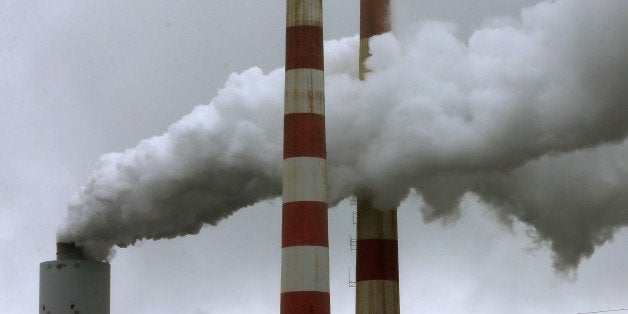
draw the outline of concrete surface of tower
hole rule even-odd
[[[397,226],[397,213],[396,208],[374,208],[369,191],[362,191],[357,197],[357,246],[356,269],[356,314],[396,314],[400,312],[399,297],[399,280]],[[364,80],[368,72],[364,61],[370,56],[369,47],[370,37],[391,31],[390,12],[390,0],[360,0],[360,36],[359,73],[360,79]]]
[[[47,314],[64,313],[78,314],[82,313],[99,314],[110,314],[110,263],[85,260],[81,247],[77,247],[72,243],[57,243],[57,260],[40,263],[39,313]]]
[[[303,313],[330,313],[329,274],[328,223],[324,89],[322,0],[287,0],[284,127],[282,233],[281,298],[280,306],[282,314]]]

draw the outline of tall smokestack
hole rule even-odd
[[[57,243],[57,260],[40,263],[39,313],[47,314],[60,313],[77,313],[110,314],[110,263],[85,260],[82,248],[78,247],[73,243]]]
[[[281,314],[296,313],[330,313],[327,184],[326,156],[323,54],[322,0],[287,0],[287,11],[284,122],[284,155],[282,234]]]
[[[374,313],[391,314],[400,312],[399,299],[398,246],[397,235],[397,209],[387,209],[382,210],[374,207],[368,194],[358,195],[357,214],[357,248],[356,271],[356,314]],[[389,0],[361,0],[360,7],[360,36],[359,73],[360,79],[364,81],[367,71],[365,61],[370,55],[369,46],[370,37],[391,31]]]

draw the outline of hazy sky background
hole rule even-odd
[[[5,313],[33,313],[38,303],[38,263],[55,258],[55,233],[65,214],[66,202],[85,181],[100,154],[132,148],[141,140],[161,133],[198,104],[208,104],[230,74],[257,65],[266,72],[284,65],[285,1],[254,2],[237,0],[219,3],[204,1],[0,1],[0,223],[0,249],[3,253],[0,272],[0,305]],[[621,229],[612,242],[599,248],[591,258],[581,263],[577,273],[566,277],[554,273],[550,250],[527,235],[526,226],[516,222],[512,230],[497,221],[494,213],[478,202],[477,196],[467,195],[459,221],[447,225],[422,223],[418,197],[412,196],[399,208],[399,235],[401,311],[407,313],[572,313],[628,307],[628,272],[624,271],[628,255],[628,231]],[[247,208],[214,226],[205,227],[199,235],[156,242],[146,241],[134,247],[118,250],[112,262],[111,313],[277,313],[279,306],[280,240],[280,199]],[[458,37],[464,39],[487,19],[502,18],[517,20],[521,9],[537,1],[422,1],[394,0],[394,29],[431,19],[458,23]],[[355,273],[349,239],[353,233],[352,216],[354,207],[346,200],[330,211],[330,243],[332,312],[353,313],[354,290],[347,285]],[[359,1],[324,2],[325,39],[337,39],[358,33]]]

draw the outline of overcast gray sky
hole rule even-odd
[[[88,177],[99,155],[134,147],[140,140],[164,133],[171,124],[201,104],[208,104],[230,75],[256,65],[266,72],[283,66],[285,1],[254,2],[237,0],[219,3],[204,1],[22,1],[0,0],[0,205],[0,249],[3,253],[0,272],[0,307],[9,314],[34,312],[38,302],[38,263],[54,258],[55,232],[65,216],[67,202]],[[452,224],[422,222],[419,196],[411,195],[399,208],[399,232],[401,312],[410,313],[572,313],[628,307],[628,272],[624,271],[628,255],[628,231],[620,225],[613,241],[598,248],[592,257],[581,262],[576,274],[557,275],[552,267],[552,254],[546,243],[535,242],[526,223],[515,222],[511,228],[499,222],[498,216],[474,195],[464,196],[460,218]],[[217,225],[205,227],[198,235],[159,241],[144,241],[133,247],[118,250],[112,262],[111,313],[277,313],[279,306],[280,240],[280,199],[245,208]],[[457,23],[457,37],[463,42],[479,27],[507,22],[516,25],[522,8],[538,2],[521,0],[435,1],[393,0],[396,31],[429,19]],[[352,214],[354,207],[345,200],[330,211],[330,243],[332,312],[353,313],[354,290],[347,284],[356,272],[348,241],[353,233]],[[358,33],[359,1],[324,2],[325,39],[337,39]],[[613,158],[627,160],[624,138]]]

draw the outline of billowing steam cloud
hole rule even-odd
[[[423,23],[410,31],[383,35],[372,40],[371,72],[364,83],[357,79],[357,37],[326,42],[326,78],[328,157],[330,201],[331,205],[358,191],[370,189],[379,208],[393,208],[415,188],[427,204],[422,212],[427,221],[456,215],[461,197],[471,191],[498,211],[505,222],[518,219],[532,226],[540,240],[549,242],[555,254],[554,266],[561,270],[573,269],[598,246],[611,239],[616,230],[628,224],[628,142],[624,141],[628,132],[628,22],[622,14],[628,11],[628,2],[611,0],[590,2],[566,0],[539,4],[522,12],[520,21],[496,21],[473,33],[466,43],[456,37],[454,25],[434,22]],[[89,180],[69,204],[67,224],[59,231],[59,240],[79,242],[95,259],[105,259],[112,245],[127,246],[140,239],[157,239],[197,233],[204,223],[214,224],[239,209],[281,194],[281,168],[283,97],[283,68],[264,74],[254,67],[241,74],[233,74],[209,106],[201,106],[169,128],[166,134],[142,141],[135,149],[102,156]]]

